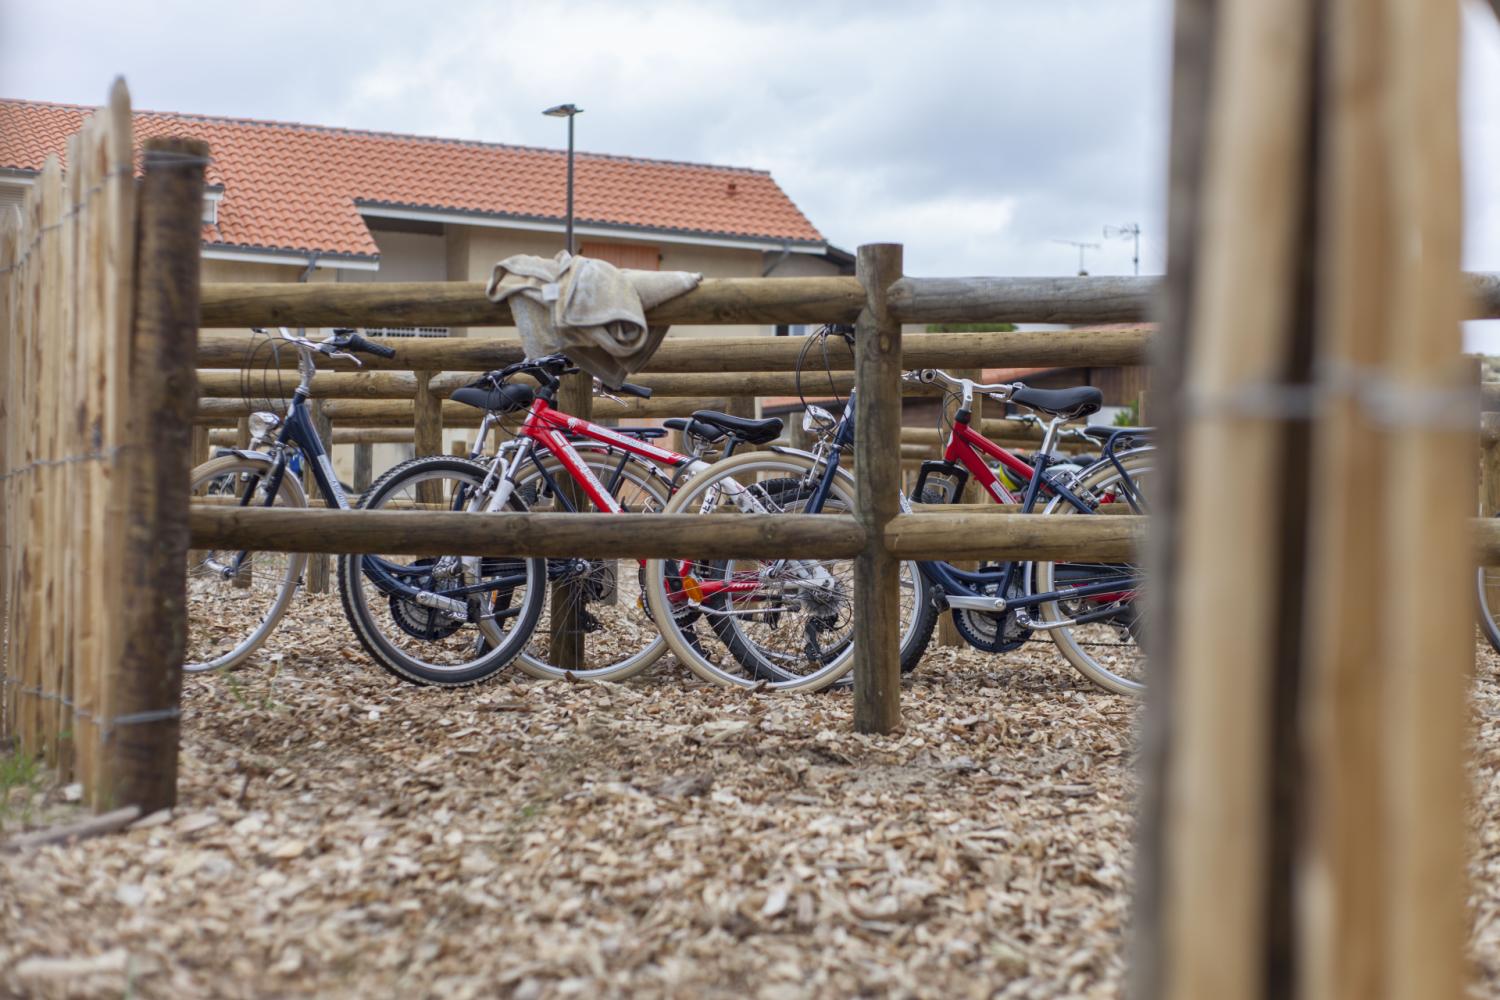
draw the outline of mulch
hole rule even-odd
[[[1129,921],[1137,703],[1093,689],[1041,642],[1000,658],[937,648],[904,692],[904,731],[884,738],[852,734],[848,690],[808,695],[727,691],[705,686],[669,660],[633,683],[613,686],[510,678],[472,690],[438,691],[400,684],[366,663],[344,626],[336,598],[303,598],[253,667],[187,681],[179,806],[120,834],[0,856],[0,994],[37,997],[330,996],[556,997],[890,995],[932,997],[1118,996],[1122,988]],[[1474,957],[1481,984],[1500,984],[1500,830],[1486,820],[1500,801],[1500,661],[1483,648],[1476,686]],[[63,813],[63,789],[43,789],[23,821],[7,810],[0,838]]]

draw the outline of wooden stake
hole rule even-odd
[[[898,513],[901,482],[899,448],[901,418],[899,406],[902,357],[901,325],[891,315],[886,294],[902,273],[902,247],[896,244],[861,245],[857,260],[858,277],[865,291],[865,305],[857,320],[856,369],[860,390],[856,400],[856,517],[865,530],[866,543],[854,566],[854,727],[859,732],[888,733],[900,727],[900,608],[899,563],[884,546],[884,527]]]
[[[201,209],[207,144],[197,140],[162,138],[145,142],[131,389],[137,415],[122,465],[131,486],[130,522],[115,526],[125,537],[126,561],[115,599],[126,611],[123,653],[105,687],[101,798],[113,807],[137,804],[145,815],[173,805],[176,799],[178,720],[185,635],[185,563],[189,546],[187,519],[192,405],[195,376],[192,361],[197,335]]]
[[[586,663],[583,597],[581,585],[575,583],[559,582],[551,585],[549,600],[549,663],[563,669],[582,669]],[[565,377],[557,396],[557,409],[585,420],[589,418],[593,401],[591,376],[582,373]],[[588,497],[569,476],[559,481],[559,492],[568,498],[576,512],[584,512],[593,509]]]

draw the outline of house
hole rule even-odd
[[[137,112],[133,118],[137,139],[166,134],[201,137],[212,149],[204,209],[204,282],[485,280],[496,261],[518,252],[550,256],[563,247],[567,153],[558,150],[298,124],[170,113]],[[819,275],[847,272],[849,255],[833,250],[767,171],[579,152],[575,161],[575,230],[580,252],[627,267],[698,271],[710,277]],[[65,158],[66,140],[92,111],[91,107],[0,99],[0,205],[17,203],[50,154]],[[772,333],[770,327],[717,327],[693,333]],[[435,335],[500,332],[424,329],[383,332]]]
[[[203,216],[203,278],[205,282],[349,282],[486,280],[496,261],[517,253],[551,256],[564,246],[567,154],[560,150],[299,124],[172,113],[138,112],[133,116],[136,140],[159,135],[184,135],[204,139],[211,149]],[[852,256],[830,246],[767,171],[579,152],[575,158],[575,235],[580,253],[630,268],[696,271],[710,277],[776,277],[852,273]],[[50,154],[65,160],[67,140],[94,109],[75,105],[0,99],[0,207],[19,203]],[[372,334],[424,336],[513,335],[513,329],[373,328]],[[673,334],[767,334],[790,332],[768,326],[678,327]],[[381,447],[376,469],[410,454],[410,447]],[[341,475],[351,459],[339,449]]]

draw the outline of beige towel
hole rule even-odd
[[[621,270],[606,262],[561,252],[551,259],[528,255],[515,255],[496,263],[486,290],[492,302],[510,301],[527,357],[534,358],[561,352],[612,388],[643,367],[665,335],[668,327],[647,327],[645,312],[665,301],[696,287],[703,275],[695,273]]]

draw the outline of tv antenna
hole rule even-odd
[[[1113,226],[1105,225],[1104,230],[1104,237],[1110,239],[1116,238],[1127,239],[1133,239],[1134,245],[1132,261],[1135,275],[1139,276],[1140,225],[1136,222],[1122,226]]]
[[[1100,249],[1102,244],[1062,239],[1054,239],[1052,242],[1073,246],[1078,249],[1079,255],[1078,276],[1088,276],[1089,272],[1086,270],[1084,257],[1086,249]]]

